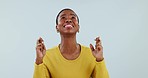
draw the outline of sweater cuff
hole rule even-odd
[[[98,62],[96,60],[96,64],[105,64],[104,58],[102,61]]]
[[[36,69],[39,69],[43,67],[45,65],[42,63],[38,65],[36,63],[34,64]]]

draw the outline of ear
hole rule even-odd
[[[57,24],[56,27],[57,32],[59,32],[59,26]]]
[[[56,29],[58,29],[58,26],[56,24]]]
[[[80,25],[78,25],[78,26],[80,30]]]
[[[78,32],[79,34],[80,27],[78,24],[79,30],[78,28]]]

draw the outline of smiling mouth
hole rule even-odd
[[[69,25],[65,25],[64,28],[73,28],[75,26]]]

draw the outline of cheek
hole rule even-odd
[[[60,21],[59,19],[58,24],[61,24],[61,20]]]
[[[64,21],[60,21],[59,20],[58,25],[62,25]]]
[[[78,24],[78,20],[77,21],[76,19],[72,21],[76,24]]]
[[[59,18],[58,23],[58,24],[62,24],[64,21],[64,20]]]

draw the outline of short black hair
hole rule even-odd
[[[71,10],[72,11],[76,14],[78,21],[79,24],[79,19],[77,15],[73,10],[69,8],[64,8],[66,9],[62,9],[58,14],[56,18],[56,25],[58,25],[58,18],[61,12],[63,12],[65,10]]]

